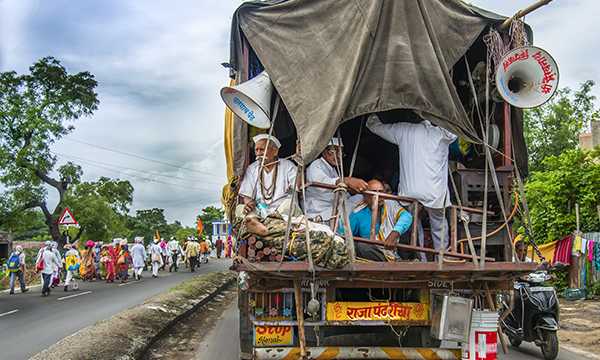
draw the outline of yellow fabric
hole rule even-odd
[[[233,176],[233,134],[234,116],[232,111],[226,106],[225,109],[224,144],[224,149],[227,168],[227,173],[228,183],[223,187],[221,201],[225,207],[225,209],[230,209],[232,200],[235,199],[236,191],[232,191],[230,185],[233,181],[237,186],[238,176]],[[230,81],[230,86],[234,86],[236,81],[232,79]],[[226,211],[226,215],[229,216],[228,211]],[[235,189],[237,189],[236,185]]]
[[[226,105],[225,110],[225,116],[224,139],[224,148],[227,167],[227,178],[230,179],[233,175],[233,124],[234,118],[233,113]],[[235,86],[235,80],[231,78],[230,82],[230,86]]]
[[[513,243],[515,243],[517,241],[522,240],[522,235],[520,234],[513,239]]]
[[[582,249],[582,238],[578,236],[574,236],[573,248],[572,251],[581,251]]]
[[[459,137],[458,139],[458,143],[460,150],[463,155],[467,155],[468,151],[469,150],[471,146],[471,142],[469,142]]]
[[[551,263],[553,262],[554,254],[556,247],[558,241],[554,241],[554,242],[538,246],[544,258]],[[537,252],[534,251],[534,255],[532,260],[539,263],[540,261],[539,256],[538,258]]]

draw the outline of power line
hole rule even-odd
[[[183,178],[175,176],[161,174],[148,171],[141,170],[128,167],[125,167],[113,164],[101,162],[96,160],[87,159],[71,155],[52,152],[56,155],[80,161],[85,161],[114,167],[127,170],[131,170],[143,173],[159,176],[165,177],[198,183],[200,180]],[[221,186],[225,185],[222,183],[218,183],[203,181],[200,182],[208,184],[212,184]]]
[[[64,138],[64,139],[83,144],[94,147],[113,152],[125,155],[144,160],[160,164],[177,168],[185,170],[199,173],[212,176],[218,177],[222,177],[222,175],[218,175],[206,172],[201,171],[180,166],[160,161],[128,153],[121,151],[112,149],[82,141],[69,138]]]
[[[194,188],[186,186],[173,184],[171,183],[163,182],[158,180],[147,178],[132,174],[125,174],[125,175],[134,177],[146,180],[171,186],[194,190],[199,191],[205,191],[214,192],[214,190],[204,189]],[[116,170],[108,168],[89,162],[81,160],[78,160],[89,165],[93,166],[110,171],[117,172],[123,174],[121,171]]]

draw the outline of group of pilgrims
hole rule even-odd
[[[304,177],[306,183],[313,182],[342,186],[350,191],[342,192],[349,214],[349,223],[346,227],[342,218],[337,221],[337,227],[332,229],[332,208],[334,204],[334,190],[313,186],[307,187],[302,200],[297,202],[297,194],[302,192],[302,175],[298,176],[298,167],[292,160],[278,158],[280,142],[274,135],[262,134],[253,137],[256,161],[249,165],[239,188],[240,204],[236,207],[233,231],[242,242],[250,236],[258,237],[269,246],[283,246],[288,217],[292,215],[289,245],[285,256],[299,260],[308,256],[306,242],[295,242],[295,238],[308,228],[313,245],[311,249],[311,256],[322,259],[321,263],[328,267],[339,268],[347,263],[347,251],[343,234],[350,228],[354,236],[370,239],[372,210],[377,208],[376,235],[381,244],[375,245],[363,242],[355,242],[356,259],[367,261],[390,262],[403,260],[396,247],[402,234],[406,232],[413,222],[412,203],[379,198],[376,205],[373,197],[363,191],[395,193],[399,196],[417,200],[428,216],[434,248],[438,251],[443,237],[445,249],[448,245],[449,233],[444,208],[450,205],[448,186],[448,146],[457,139],[456,135],[427,121],[419,110],[415,110],[410,113],[408,121],[386,124],[382,123],[376,114],[369,115],[366,125],[369,130],[383,139],[398,146],[399,152],[399,179],[397,189],[393,189],[380,177],[364,179],[340,175],[344,146],[341,139],[334,137],[316,160],[306,167]],[[417,222],[418,245],[424,247],[423,227],[419,218]],[[416,256],[419,261],[428,261],[423,252]],[[296,152],[301,151],[301,143],[297,141]],[[328,249],[323,255],[322,246]],[[328,261],[331,256],[337,260]]]
[[[209,241],[203,241],[199,245],[194,237],[188,237],[182,246],[174,236],[168,243],[163,239],[156,239],[144,248],[144,237],[136,237],[131,248],[126,239],[115,239],[111,244],[106,244],[89,240],[85,242],[85,246],[80,252],[77,243],[66,243],[61,254],[56,241],[47,241],[38,251],[35,262],[36,270],[40,275],[42,287],[41,296],[45,297],[64,280],[63,290],[67,292],[72,282],[72,290],[79,290],[78,280],[89,281],[104,280],[108,283],[113,283],[117,280],[126,283],[130,276],[130,269],[135,280],[141,280],[143,271],[151,267],[153,277],[158,277],[158,270],[164,270],[168,264],[169,272],[178,271],[179,263],[183,261],[187,267],[189,261],[192,272],[203,261],[208,262],[212,249]],[[13,255],[19,259],[19,268],[11,274],[11,283],[10,294],[14,294],[14,286],[17,279],[20,283],[22,292],[28,291],[24,280],[25,262],[25,254],[21,246],[16,246]],[[230,236],[226,242],[218,238],[216,247],[218,258],[223,251],[224,257],[232,257],[233,241]]]

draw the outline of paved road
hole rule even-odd
[[[507,344],[509,353],[506,356],[502,351],[500,344],[498,342],[498,359],[501,360],[517,359],[530,360],[534,360],[544,359],[542,354],[540,348],[536,346],[532,343],[527,343],[523,342],[518,348],[514,348],[509,344]],[[559,352],[556,360],[588,360],[589,358],[579,355],[561,348],[560,347]]]
[[[196,360],[222,359],[239,359],[239,346],[230,346],[230,343],[221,341],[224,339],[238,339],[239,334],[237,300],[230,303],[225,311],[219,321],[214,323],[212,330],[202,343],[197,347],[202,350],[197,353]],[[543,359],[540,349],[535,345],[528,343],[523,343],[518,349],[508,345],[509,354],[504,355],[500,345],[498,342],[498,360],[510,360],[514,359],[525,360],[538,360]],[[560,349],[556,360],[588,360],[588,358],[578,355],[564,349]]]
[[[127,308],[134,306],[200,274],[227,269],[231,264],[231,259],[211,259],[208,264],[203,264],[194,274],[182,266],[178,272],[159,271],[159,278],[152,278],[150,271],[144,271],[144,278],[139,281],[132,280],[125,283],[116,282],[109,284],[103,281],[80,282],[80,290],[64,292],[61,286],[56,288],[49,297],[44,298],[40,297],[40,287],[33,287],[29,292],[22,294],[17,290],[15,295],[9,295],[8,292],[0,293],[0,359],[24,359],[29,358],[66,337]]]

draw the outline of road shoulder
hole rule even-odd
[[[209,301],[236,279],[236,273],[231,271],[222,271],[201,275],[191,280],[174,287],[168,291],[129,309],[123,311],[78,332],[64,339],[31,358],[36,360],[55,359],[134,359],[141,358],[154,342],[167,332],[178,321]]]

